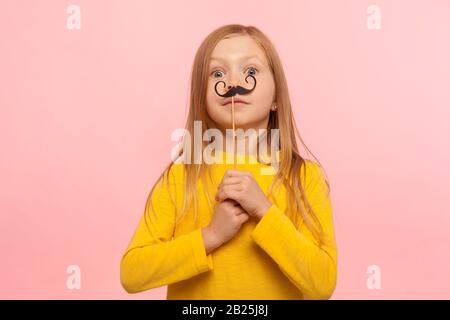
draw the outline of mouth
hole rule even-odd
[[[243,105],[246,105],[250,103],[247,102],[239,99],[235,99],[234,102],[235,106],[237,104]],[[227,100],[223,105],[223,106],[227,105],[231,105],[232,103],[232,101],[231,100]]]

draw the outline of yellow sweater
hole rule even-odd
[[[151,199],[154,210],[149,205],[144,211],[133,237],[121,260],[121,283],[127,292],[136,293],[168,284],[167,299],[330,299],[336,285],[337,271],[337,255],[330,198],[326,196],[326,186],[317,163],[306,160],[306,176],[301,169],[301,180],[309,200],[318,215],[324,230],[325,242],[320,249],[316,241],[303,222],[298,229],[286,215],[286,193],[283,186],[274,196],[269,198],[273,204],[260,221],[253,217],[242,225],[236,236],[207,255],[205,249],[201,229],[210,223],[214,210],[209,207],[201,182],[197,186],[198,199],[198,220],[195,224],[193,207],[175,228],[176,213],[183,205],[184,172],[182,164],[174,164],[169,175],[169,186],[160,180],[156,183]],[[273,175],[262,175],[260,169],[268,166],[259,162],[255,164],[249,161],[237,165],[237,169],[251,172],[267,196]],[[213,204],[217,187],[227,169],[232,169],[233,164],[210,164],[215,185],[211,192]],[[244,156],[238,155],[238,160],[245,160]]]

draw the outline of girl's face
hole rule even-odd
[[[242,36],[241,35],[221,40],[212,52],[208,78],[206,103],[209,116],[215,122],[216,126],[224,132],[226,128],[232,128],[231,108],[231,98],[223,98],[216,94],[214,87],[218,81],[225,81],[227,88],[221,83],[217,86],[218,92],[222,94],[229,90],[227,86],[239,85],[250,90],[253,86],[254,82],[251,77],[247,77],[248,83],[244,81],[247,75],[253,75],[257,82],[254,90],[247,94],[242,95],[238,94],[234,96],[235,100],[243,100],[247,103],[235,103],[235,127],[246,130],[250,128],[259,129],[266,129],[268,124],[269,116],[270,111],[274,104],[275,90],[275,83],[265,53],[251,37],[246,35]],[[230,103],[225,104],[228,100]]]

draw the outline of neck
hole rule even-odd
[[[237,131],[236,132],[234,151],[237,155],[251,155],[256,156],[258,151],[257,148],[258,145],[267,144],[267,130],[262,130],[256,129],[248,132],[248,134],[243,133],[241,130]],[[233,133],[231,129],[229,129],[224,136],[224,140],[223,152],[233,152]],[[267,149],[270,150],[269,146]]]

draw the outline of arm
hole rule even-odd
[[[252,238],[279,266],[281,270],[298,289],[310,299],[326,299],[330,298],[336,286],[337,268],[337,252],[334,235],[331,203],[327,193],[326,185],[317,168],[311,167],[310,174],[313,180],[306,190],[306,194],[319,218],[324,231],[324,243],[321,248],[305,225],[298,230],[292,222],[280,208],[274,204],[270,208],[261,219],[253,231]]]
[[[172,239],[175,226],[176,207],[173,200],[175,184],[169,180],[169,188],[167,182],[160,179],[155,186],[133,237],[127,249],[121,259],[120,268],[120,276],[122,285],[127,292],[135,293],[187,279],[203,272],[209,271],[213,268],[211,255],[206,254],[202,232],[200,228]]]

